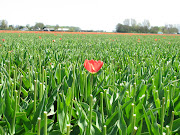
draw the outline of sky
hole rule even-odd
[[[180,0],[0,0],[0,20],[4,19],[8,21],[8,25],[22,25],[24,26],[28,24],[31,26],[35,25],[36,22],[41,22],[47,25],[54,25],[58,24],[60,26],[74,26],[79,27],[84,30],[103,30],[109,32],[113,31],[118,23],[123,23],[124,19],[132,18],[136,20],[139,24],[145,19],[150,21],[150,26],[163,26],[166,24],[180,24],[180,20],[179,16],[180,10]]]

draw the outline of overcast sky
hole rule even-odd
[[[82,29],[102,30],[109,31],[115,30],[117,23],[123,23],[123,20],[127,18],[132,18],[136,19],[136,21],[141,23],[145,19],[149,19],[151,26],[163,26],[166,24],[180,24],[180,0],[48,0],[50,1],[44,0],[0,0],[0,20],[4,19],[8,21],[8,25],[27,25],[25,24],[35,25],[36,22],[41,22],[47,25],[55,25],[57,24],[61,26],[76,26]]]

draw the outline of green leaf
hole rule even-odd
[[[53,131],[48,134],[50,135],[62,135],[62,133],[58,130],[53,130]]]
[[[67,92],[66,103],[67,106],[69,106],[71,102],[72,98],[72,88],[69,88]]]
[[[24,98],[28,96],[28,91],[26,91],[21,85],[21,91],[23,94],[22,98],[23,97]],[[18,83],[17,81],[16,84],[19,88],[20,84],[19,81]],[[34,89],[34,88],[33,87],[33,89]]]
[[[24,135],[36,135],[36,133],[34,133],[31,131],[27,132],[26,131]]]
[[[173,121],[172,131],[174,132],[176,132],[180,131],[180,123],[179,125],[180,121],[180,118],[179,118]]]
[[[147,85],[144,84],[144,80],[142,83],[143,83],[143,86],[141,86],[141,90],[140,88],[139,93],[137,97],[139,99],[141,96],[142,98],[143,93],[144,95],[147,89]]]
[[[109,134],[107,135],[116,135],[118,131],[118,127],[116,123],[115,125],[114,125],[109,129],[111,129]]]
[[[152,124],[151,126],[152,128],[152,132],[156,135],[160,135],[159,130],[158,124],[154,115],[151,109],[150,112]]]
[[[28,75],[20,68],[17,69],[22,73],[23,77],[22,78],[23,83],[28,90],[30,87],[30,81],[27,79]]]
[[[120,109],[120,105],[119,104],[119,109],[118,113],[119,117],[119,125],[118,125],[121,131],[122,131],[122,135],[128,134],[127,133],[127,126],[123,116],[123,112],[121,108]]]
[[[115,112],[106,120],[105,125],[107,126],[107,130],[117,122],[118,118],[118,111]]]
[[[3,92],[4,94],[4,85],[1,85],[0,83],[0,117],[4,112],[5,102],[4,104],[5,101],[3,100],[5,100],[2,94]]]
[[[45,107],[45,106],[46,93],[45,91],[42,99],[37,108],[35,113],[34,114],[33,118],[31,122],[35,127],[36,124],[39,116],[40,117],[41,117],[41,113],[44,111]]]
[[[139,121],[146,116],[145,115],[144,112],[142,116],[141,114],[140,118],[139,116],[136,121]],[[159,110],[161,108],[156,108],[154,109],[150,109],[154,112],[155,112]],[[150,111],[148,109],[148,112],[145,113],[148,115],[150,115]]]
[[[3,129],[0,125],[0,135],[4,135],[5,134]]]
[[[80,128],[80,132],[81,134],[85,133],[86,128],[88,124],[87,125],[88,121],[87,123],[87,118],[86,113],[81,106],[77,101],[74,101],[74,104],[77,111],[78,117],[79,115],[77,123]]]
[[[7,122],[5,121],[0,121],[0,126],[2,126],[2,127],[6,125]]]
[[[54,121],[51,119],[47,119],[47,130],[48,132],[52,131],[52,126]],[[45,123],[43,118],[41,121],[40,129],[42,130],[40,130],[41,134],[42,135],[44,135],[44,131]],[[37,131],[37,127],[36,125],[36,129]],[[58,135],[59,135],[59,134],[58,133]]]
[[[5,68],[1,66],[0,68],[0,72],[4,72],[6,78],[8,79],[9,77],[9,75]]]
[[[136,134],[137,135],[141,135],[143,124],[143,119],[141,119],[141,121],[140,126],[139,126],[137,131]]]
[[[131,126],[133,126],[131,122],[128,126],[127,131],[127,135],[131,135],[130,134],[132,131],[133,127]]]
[[[27,97],[28,96],[28,92],[22,87],[21,88],[21,92],[23,93],[23,97]]]
[[[29,129],[30,131],[32,127],[31,126],[31,122],[30,121],[27,117],[25,112],[20,112],[16,113],[16,122],[18,120],[22,122],[25,128],[26,133]]]
[[[61,94],[57,96],[57,119],[59,127],[60,132],[63,133],[64,133],[66,128],[65,129],[67,122],[67,113],[66,115],[67,111],[67,108],[65,104],[65,98],[63,94]]]
[[[56,83],[55,78],[52,74],[51,72],[50,76],[51,84],[50,82],[52,89],[53,87],[53,89],[57,87]]]
[[[96,126],[95,124],[92,124],[91,130],[92,134],[97,135],[102,135],[102,134],[101,130],[97,127]]]
[[[48,102],[46,106],[48,108],[46,108],[48,112],[56,99],[57,95],[57,91],[58,92],[61,85],[60,83],[56,88],[53,89],[51,94],[48,99]]]
[[[4,114],[7,121],[8,127],[8,131],[9,129],[10,134],[14,134],[15,131],[16,130],[11,128],[14,127],[13,119],[14,117],[14,111],[11,106],[11,99],[9,94],[9,90],[7,88],[5,91],[5,113]]]
[[[149,134],[152,135],[151,126],[152,128],[152,126],[149,119],[144,107],[143,105],[143,110],[145,118],[146,124],[148,128]]]

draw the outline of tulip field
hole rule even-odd
[[[180,35],[133,34],[123,33],[125,34],[111,33],[88,33],[44,32],[24,32],[0,31],[0,135],[180,135]]]

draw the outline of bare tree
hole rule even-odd
[[[0,29],[4,30],[8,28],[8,22],[5,20],[1,20],[0,23]]]
[[[58,29],[60,26],[57,24],[56,23],[55,30],[59,30]]]
[[[124,25],[130,26],[130,19],[125,19],[123,22]]]
[[[136,26],[137,23],[135,19],[131,19],[131,26]]]
[[[149,20],[146,20],[146,19],[142,22],[142,26],[147,27],[149,29],[150,28],[150,24]]]

